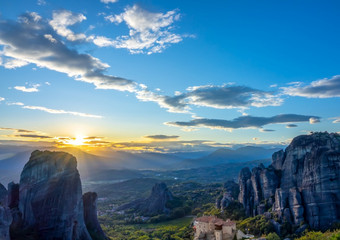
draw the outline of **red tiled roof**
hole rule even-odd
[[[200,222],[204,222],[208,223],[218,218],[214,216],[203,216],[196,219],[196,221]]]

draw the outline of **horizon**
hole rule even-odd
[[[0,86],[0,146],[10,145],[32,147],[38,146],[55,148],[74,147],[91,152],[108,150],[134,152],[155,152],[162,153],[212,151],[221,148],[235,149],[244,146],[255,146],[267,148],[286,147],[294,137],[312,132],[340,132],[340,116],[338,107],[340,103],[339,49],[338,45],[340,16],[337,10],[340,6],[339,1],[283,1],[241,2],[229,1],[212,3],[183,1],[131,1],[105,0],[83,1],[81,5],[70,1],[29,0],[0,1],[0,71],[2,80]]]

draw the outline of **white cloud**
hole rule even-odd
[[[332,119],[336,119],[331,123],[340,123],[340,117],[336,117]]]
[[[294,86],[280,88],[282,89],[284,94],[292,96],[297,96],[309,98],[325,98],[340,97],[340,74],[329,79],[326,78],[324,79],[311,82],[309,85],[304,86],[301,82],[293,83]]]
[[[49,40],[53,43],[56,43],[58,41],[54,38],[53,37],[51,34],[45,34],[44,37]]]
[[[37,3],[37,4],[41,6],[46,5],[46,1],[44,0],[38,0]]]
[[[37,92],[39,91],[38,86],[39,88],[40,84],[35,84],[30,87],[20,86],[15,86],[14,89],[24,92]]]
[[[24,106],[21,108],[35,110],[39,110],[45,112],[53,114],[65,114],[77,116],[83,117],[94,118],[102,118],[102,116],[98,115],[94,115],[85,113],[70,111],[54,109],[52,109],[40,106]]]
[[[123,91],[135,91],[136,83],[132,81],[118,77],[104,74],[104,71],[110,66],[104,63],[88,54],[78,53],[76,50],[68,48],[62,41],[52,42],[43,35],[49,34],[54,35],[53,29],[42,19],[34,15],[28,13],[20,17],[19,21],[15,22],[10,20],[4,20],[0,21],[0,45],[4,46],[2,53],[6,58],[13,59],[18,61],[36,64],[38,67],[42,67],[59,72],[66,73],[68,76],[73,77],[77,80],[94,84],[99,89],[113,89]],[[67,24],[78,20],[64,19]]]
[[[6,68],[9,69],[13,69],[22,67],[29,64],[28,62],[23,60],[17,59],[10,59],[6,58],[4,63],[1,63],[0,65],[2,65]]]
[[[156,13],[150,12],[136,5],[126,8],[124,12],[118,15],[110,15],[105,17],[105,19],[113,23],[119,24],[125,22],[129,29],[129,35],[121,36],[114,40],[110,40],[106,39],[105,44],[107,46],[113,46],[117,48],[126,48],[132,53],[145,53],[149,54],[161,52],[170,45],[183,41],[183,36],[170,32],[173,28],[173,23],[179,19],[180,15],[177,10],[168,11],[167,13]]]
[[[25,105],[21,102],[7,102],[6,104],[10,106],[12,105],[19,106],[23,106]]]
[[[315,124],[320,122],[320,118],[312,117],[309,119],[309,123],[311,124]]]
[[[64,37],[70,41],[86,40],[86,35],[82,33],[78,34],[76,34],[71,30],[68,27],[81,22],[87,18],[82,14],[77,14],[70,11],[65,10],[61,10],[59,11],[55,11],[54,10],[52,20],[48,22],[52,27],[59,35]]]
[[[119,1],[117,0],[100,0],[101,2],[106,4],[111,3],[115,3]]]
[[[0,102],[5,100],[5,98],[1,97],[0,98]]]

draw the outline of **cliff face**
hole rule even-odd
[[[150,196],[146,199],[139,199],[127,204],[123,205],[118,208],[117,207],[117,211],[128,209],[135,209],[135,211],[142,215],[147,216],[152,216],[160,214],[168,214],[170,210],[166,208],[166,204],[168,201],[173,199],[173,195],[172,194],[167,187],[165,183],[156,183],[153,187]]]
[[[72,239],[90,240],[91,238],[86,228],[84,221],[81,184],[76,160],[72,155],[62,152],[34,151],[24,168],[21,174],[19,194],[19,209],[22,215],[22,227],[25,229],[34,229],[38,232],[40,239],[62,239],[67,240]]]
[[[93,192],[88,192],[83,195],[84,213],[84,218],[86,226],[90,234],[96,236],[96,239],[103,239],[103,240],[107,239],[97,219],[97,193]]]
[[[10,210],[7,206],[8,204],[8,193],[5,187],[1,184],[0,185],[0,239],[3,240],[9,240],[10,238],[9,231],[10,225],[12,221],[12,218]]]
[[[173,195],[172,194],[167,187],[165,183],[158,183],[153,186],[151,194],[146,200],[144,204],[142,204],[140,208],[142,212],[148,213],[148,215],[153,215],[161,213],[167,213],[168,209],[166,208],[166,204],[168,201],[173,199]]]
[[[253,216],[258,214],[262,214],[270,208],[277,214],[282,221],[287,221],[297,225],[306,222],[314,229],[327,229],[332,223],[340,221],[340,134],[316,133],[310,135],[305,135],[294,138],[292,142],[285,150],[273,154],[273,163],[267,168],[260,167],[253,169],[250,175],[250,170],[246,168],[241,171],[239,177],[240,192],[239,196],[239,200],[244,206],[248,215]]]
[[[239,188],[238,184],[233,181],[226,181],[228,182],[224,183],[223,190],[223,194],[219,196],[216,200],[216,208],[218,208],[222,210],[230,205],[230,203],[231,203],[236,200],[239,193]]]

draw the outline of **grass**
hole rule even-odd
[[[193,219],[194,218],[190,216],[186,216],[186,217],[181,218],[167,221],[158,223],[142,224],[136,224],[140,227],[144,229],[155,229],[161,227],[167,226],[178,227],[182,227],[190,225]]]

